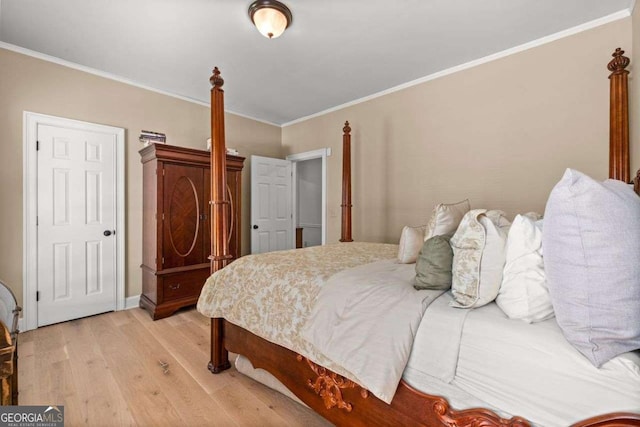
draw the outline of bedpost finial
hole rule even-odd
[[[217,87],[218,88],[222,87],[224,83],[224,79],[220,76],[220,72],[217,66],[215,66],[213,71],[213,75],[210,77],[210,81],[211,85],[215,88]]]
[[[345,121],[345,126],[343,127],[343,131],[345,134],[349,134],[351,132],[351,128],[348,121]]]
[[[607,68],[613,73],[619,73],[623,72],[630,62],[629,58],[622,55],[626,52],[620,48],[616,48],[615,52],[612,54],[613,58],[608,64]]]

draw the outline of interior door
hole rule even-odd
[[[292,225],[292,184],[291,161],[257,156],[251,156],[251,248],[252,254],[293,248]]]
[[[116,308],[116,157],[116,140],[114,135],[38,124],[37,132],[39,147],[37,164],[38,210],[37,250],[38,262],[38,326],[50,324],[113,310]]]

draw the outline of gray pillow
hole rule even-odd
[[[416,261],[416,283],[413,288],[420,289],[431,289],[446,290],[451,288],[452,278],[452,270],[453,252],[449,242],[451,236],[434,236],[425,241]]]
[[[550,193],[545,212],[545,221],[542,241],[544,265],[551,299],[558,323],[568,341],[598,367],[617,355],[640,348],[640,198],[623,181],[609,180],[600,183],[577,171],[567,169],[563,177]]]

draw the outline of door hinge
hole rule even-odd
[[[39,218],[40,217],[36,216],[36,226],[40,225],[39,224]]]
[[[36,301],[39,301],[40,297],[39,299],[40,294],[38,290],[36,293]]]
[[[165,215],[166,214],[162,213],[162,221],[166,220],[165,219]]]
[[[162,260],[162,265],[164,265],[165,261],[165,259],[163,256],[161,260]]]
[[[36,150],[39,151],[39,141],[36,141]]]

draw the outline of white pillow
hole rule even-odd
[[[425,241],[432,237],[440,235],[446,235],[450,236],[455,232],[464,216],[470,209],[469,199],[466,199],[460,202],[452,204],[439,204],[434,207],[431,218],[430,217],[424,237],[424,241]]]
[[[542,220],[536,221],[531,218],[538,218],[540,215],[530,213],[523,215],[516,215],[509,231],[506,246],[506,259],[501,286],[496,300],[497,304],[509,318],[522,320],[528,323],[541,321],[553,317],[553,308],[546,282],[542,250]]]
[[[557,322],[569,342],[598,367],[619,354],[640,349],[640,198],[623,181],[609,180],[600,183],[575,170],[568,169],[552,191],[546,204],[543,243],[545,272]]]
[[[450,242],[454,253],[452,273],[452,293],[455,301],[450,304],[455,307],[464,308],[479,307],[493,301],[498,294],[502,279],[502,274],[505,262],[505,244],[507,239],[509,223],[503,211],[488,211],[483,208],[470,211],[465,215]]]
[[[416,262],[419,253],[424,243],[424,235],[426,226],[422,225],[423,226],[415,227],[405,226],[402,231],[399,244],[398,256],[397,256],[399,263],[408,264]]]

